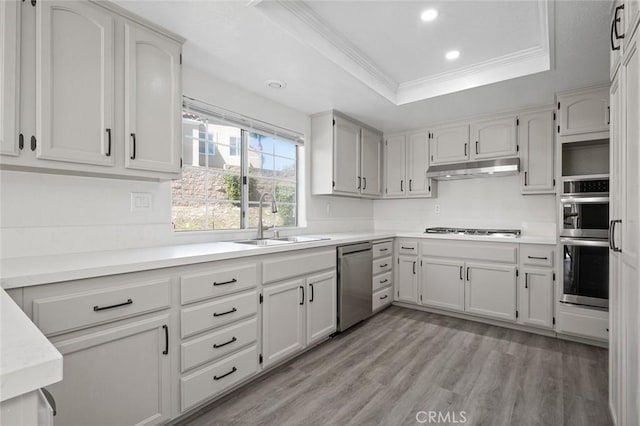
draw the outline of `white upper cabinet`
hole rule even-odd
[[[0,62],[0,154],[16,156],[19,152],[18,141],[18,131],[19,71],[19,42],[20,2],[16,0],[2,0],[0,4],[0,58],[3,58]]]
[[[88,2],[52,1],[41,1],[36,4],[36,52],[37,56],[36,113],[37,158],[110,166],[114,164],[112,141],[114,125],[114,20],[109,12]]]
[[[429,194],[431,185],[430,180],[425,177],[429,162],[429,141],[427,132],[422,132],[408,135],[407,140],[406,169],[407,191],[407,196]]]
[[[430,164],[434,165],[441,164],[461,162],[469,160],[469,124],[462,125],[436,128],[431,131],[430,146]]]
[[[359,162],[360,148],[360,127],[351,122],[340,117],[335,117],[334,134],[334,187],[335,191],[356,194],[359,192],[358,178],[360,175],[360,166]]]
[[[625,0],[624,5],[624,25],[625,31],[623,35],[626,40],[630,40],[634,36],[640,22],[640,0]]]
[[[364,127],[361,132],[361,164],[360,168],[361,174],[361,182],[359,182],[361,189],[361,193],[366,195],[377,196],[381,195],[381,163],[382,155],[381,138],[380,134],[375,133]]]
[[[125,23],[125,135],[125,164],[127,168],[169,172],[179,172],[181,167],[180,163],[181,145],[181,105],[180,48],[173,42],[161,35],[149,32],[132,23]]]
[[[559,136],[567,136],[603,132],[609,132],[609,91],[608,87],[598,88],[573,92],[568,92],[558,95],[559,125],[558,130]]]
[[[516,156],[518,152],[517,133],[517,117],[513,116],[508,117],[479,121],[471,123],[471,148],[470,150],[472,159],[482,159],[502,157]]]
[[[404,135],[387,138],[385,142],[385,196],[401,196],[405,195],[405,187],[404,183],[406,166],[405,162],[406,152],[406,139]]]
[[[537,193],[554,192],[554,123],[552,111],[542,111],[519,116],[520,123],[518,127],[521,150],[521,167],[523,171],[521,175],[521,192],[526,193]]]

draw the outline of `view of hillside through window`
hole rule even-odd
[[[183,162],[182,179],[172,182],[172,221],[175,229],[181,231],[257,228],[259,199],[263,192],[271,192],[276,198],[279,212],[274,215],[268,205],[263,208],[263,225],[295,226],[297,222],[297,145],[292,142],[253,132],[185,111],[183,115]]]

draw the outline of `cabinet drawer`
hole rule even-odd
[[[139,284],[91,291],[47,298],[33,300],[33,314],[34,322],[46,336],[66,331],[90,326],[169,307],[169,289],[170,279]]]
[[[257,320],[253,318],[249,320],[220,330],[190,341],[181,345],[181,364],[183,372],[194,367],[223,357],[236,350],[256,341],[257,337]]]
[[[373,277],[372,284],[372,288],[374,292],[384,287],[385,287],[389,286],[393,284],[392,276],[392,272],[389,272],[379,275]]]
[[[393,254],[393,241],[384,241],[386,242],[373,243],[373,257],[374,259],[386,256],[389,256]]]
[[[226,297],[215,301],[189,308],[184,308],[181,313],[181,330],[183,338],[187,336],[195,334],[205,330],[215,328],[238,320],[256,314],[258,301],[256,291],[243,294]]]
[[[303,275],[306,275],[313,272],[336,268],[336,252],[334,247],[333,249],[326,251],[296,255],[282,255],[269,260],[263,261],[263,283],[265,284]]]
[[[400,240],[398,243],[398,248],[399,254],[417,254],[418,250],[418,243],[415,241],[406,241]]]
[[[390,287],[385,289],[378,291],[373,294],[372,301],[372,307],[374,311],[383,307],[391,303],[393,299],[392,294],[394,288]]]
[[[520,247],[521,264],[524,265],[548,267],[553,267],[554,248],[553,246],[535,245],[526,245],[522,244]]]
[[[181,303],[185,304],[200,300],[211,298],[256,287],[257,283],[257,264],[242,266],[232,266],[218,269],[214,267],[212,271],[204,273],[185,275],[181,276]]]
[[[222,392],[252,375],[257,371],[257,347],[254,345],[226,359],[197,371],[190,375],[184,376],[181,380],[181,409],[183,411]]]
[[[393,263],[392,257],[387,257],[383,258],[374,260],[372,264],[373,266],[372,273],[374,275],[391,271]]]

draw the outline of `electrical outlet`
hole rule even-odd
[[[131,211],[134,212],[144,211],[148,211],[152,210],[152,197],[151,193],[141,192],[131,192]]]
[[[441,210],[441,208],[440,204],[436,204],[435,207],[435,214],[440,214]]]

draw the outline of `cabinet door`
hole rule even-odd
[[[549,328],[553,327],[554,282],[553,279],[553,274],[552,270],[527,268],[522,270],[520,298],[521,322],[524,324]]]
[[[464,311],[464,263],[459,261],[453,261],[429,258],[422,258],[421,263],[421,303],[424,305],[455,310],[460,311]]]
[[[385,195],[390,196],[401,196],[405,195],[405,170],[406,147],[405,136],[397,136],[388,138],[385,142],[385,155],[384,159],[385,167]]]
[[[307,329],[306,340],[307,344],[312,344],[328,336],[336,331],[337,321],[337,289],[336,272],[331,272],[312,276],[307,279],[307,294],[305,295],[307,299]]]
[[[502,118],[471,123],[471,144],[471,159],[478,159],[493,158],[517,155],[517,118],[514,116]]]
[[[265,367],[273,364],[304,348],[305,344],[305,329],[304,325],[305,317],[305,281],[300,279],[265,287],[263,291],[263,331],[262,335],[263,341],[263,362]]]
[[[164,315],[118,326],[79,337],[53,342],[63,356],[64,380],[47,388],[55,399],[57,407],[56,424],[72,426],[95,425],[149,425],[163,423],[170,419],[170,390],[171,386],[170,361],[171,352],[166,351],[169,316]]]
[[[622,320],[624,324],[624,341],[622,347],[622,365],[624,370],[623,399],[624,415],[618,424],[640,424],[640,415],[637,398],[640,390],[640,317],[638,307],[640,303],[638,264],[640,260],[639,196],[640,192],[639,177],[640,169],[639,165],[640,117],[640,55],[637,43],[638,37],[637,32],[628,47],[621,67],[623,82],[622,86],[625,99],[623,116],[622,188],[621,223],[616,226],[615,245],[621,248],[620,258],[621,262],[620,269],[621,292],[620,296]]]
[[[560,128],[559,135],[564,136],[587,133],[600,132],[605,132],[609,130],[609,92],[607,88],[594,90],[576,94],[559,96],[559,110]]]
[[[19,152],[18,144],[19,78],[19,40],[20,4],[18,0],[0,1],[0,56],[1,60],[0,65],[0,154],[16,156]]]
[[[70,1],[44,1],[36,3],[36,76],[36,119],[37,157],[43,159],[112,166],[114,162],[113,130],[114,102],[114,20],[111,13],[88,2]]]
[[[624,11],[623,25],[624,29],[624,38],[623,42],[630,40],[637,30],[640,19],[640,0],[625,0],[624,3],[625,8]],[[628,48],[625,46],[625,52]],[[619,17],[621,14],[619,12]]]
[[[523,193],[554,192],[554,123],[552,110],[520,116],[519,135],[521,149],[522,171],[522,184],[521,189]]]
[[[504,320],[515,321],[516,317],[516,267],[511,265],[503,265],[484,263],[466,263],[465,276],[466,280],[465,301],[465,310],[470,313]]]
[[[415,256],[398,256],[398,275],[396,281],[397,288],[396,293],[396,300],[411,303],[417,303],[418,299],[418,282],[417,278],[418,266],[418,258]]]
[[[361,193],[363,194],[376,196],[381,194],[381,158],[382,154],[381,143],[381,139],[380,135],[366,129],[362,129],[361,170],[362,183],[361,188]]]
[[[430,165],[468,161],[469,157],[469,125],[464,125],[438,128],[431,130],[430,149]]]
[[[180,172],[181,134],[181,105],[180,46],[160,35],[146,30],[132,23],[125,23],[125,132],[123,136],[125,141],[125,168],[163,172]]]
[[[426,178],[426,172],[428,167],[429,151],[429,141],[427,133],[419,133],[409,135],[407,141],[406,173],[407,185],[407,195],[428,195],[431,189],[430,180]]]
[[[340,117],[335,117],[334,132],[334,191],[339,192],[356,194],[360,192],[361,184],[360,166],[359,162],[360,156],[360,127]]]

